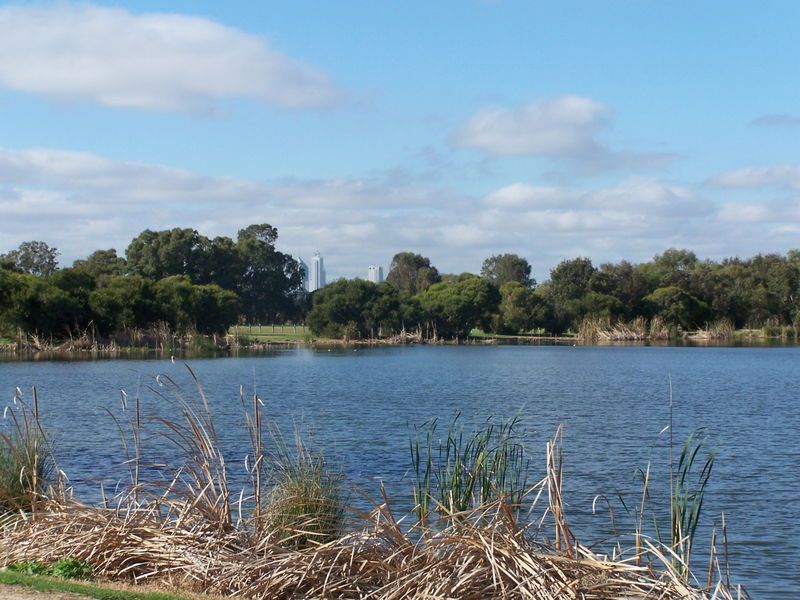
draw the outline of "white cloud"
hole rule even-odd
[[[496,156],[527,156],[554,159],[564,159],[579,163],[585,172],[614,169],[635,169],[660,167],[674,159],[674,155],[667,153],[647,153],[613,150],[598,135],[609,125],[613,112],[609,106],[589,98],[574,96],[562,96],[532,102],[516,109],[495,106],[481,109],[450,137],[456,146],[475,148]]]
[[[800,165],[773,165],[775,166],[748,167],[722,173],[711,178],[710,183],[716,186],[730,188],[754,188],[775,187],[788,188],[794,190],[800,190]]]
[[[93,154],[43,148],[23,150],[0,149],[0,253],[16,247],[22,240],[41,239],[59,248],[66,265],[98,248],[114,247],[123,253],[132,238],[146,228],[194,227],[207,236],[235,236],[238,229],[252,223],[268,222],[280,229],[279,247],[295,256],[308,256],[318,249],[324,253],[330,276],[364,276],[367,264],[388,264],[394,252],[409,250],[427,255],[443,272],[477,271],[487,255],[512,251],[528,258],[540,280],[558,261],[579,255],[589,256],[596,262],[625,259],[642,261],[670,246],[694,248],[701,256],[717,257],[771,250],[782,251],[797,245],[794,231],[800,224],[800,203],[789,199],[769,204],[753,202],[717,205],[689,188],[652,178],[628,177],[613,185],[595,188],[545,187],[517,181],[478,198],[440,188],[405,185],[392,179],[288,180],[261,182],[235,178],[210,177],[171,167],[111,159]]]
[[[591,99],[573,96],[564,96],[531,103],[515,110],[501,107],[484,108],[468,120],[454,136],[454,141],[459,145],[478,148],[493,154],[502,155],[560,156],[572,157],[589,155],[598,152],[600,145],[595,139],[595,134],[607,124],[611,111],[609,107]]]
[[[69,101],[87,101],[113,107],[175,111],[211,111],[217,102],[226,98],[247,97],[275,106],[293,108],[322,106],[336,101],[340,93],[325,71],[275,52],[263,38],[196,16],[159,13],[134,14],[121,8],[110,8],[87,4],[58,3],[53,5],[16,5],[0,7],[0,86],[11,89]]]

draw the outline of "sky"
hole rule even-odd
[[[369,264],[387,266],[398,251],[422,252],[444,273],[478,272],[486,257],[508,252],[527,257],[539,281],[561,260],[587,255],[597,264],[622,260],[642,262],[670,247],[687,248],[710,260],[800,248],[800,4],[793,0],[738,1],[561,0],[557,2],[490,0],[292,2],[145,1],[0,3],[0,253],[31,239],[59,248],[62,267],[100,248],[123,250],[141,230],[191,226],[206,236],[230,235],[255,222],[278,227],[280,250],[308,259],[317,250],[325,257],[328,278],[365,277]]]

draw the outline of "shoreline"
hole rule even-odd
[[[400,341],[389,339],[366,339],[350,340],[323,338],[260,341],[247,344],[230,343],[223,345],[203,344],[199,345],[179,344],[172,346],[122,346],[114,344],[98,344],[83,346],[75,346],[68,343],[39,347],[29,344],[22,345],[15,343],[0,344],[0,359],[15,359],[26,360],[67,358],[74,359],[159,357],[164,358],[191,357],[235,357],[241,354],[258,353],[303,348],[313,349],[324,348],[361,348],[423,346],[569,346],[592,347],[646,346],[679,347],[779,347],[800,345],[800,340],[779,336],[769,336],[745,330],[727,338],[708,337],[695,333],[685,334],[681,337],[670,339],[618,339],[586,340],[570,336],[511,336],[507,335],[471,337],[466,340],[426,340]]]

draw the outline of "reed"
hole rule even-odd
[[[601,342],[628,341],[665,340],[672,338],[673,333],[661,316],[656,316],[649,320],[643,317],[639,317],[627,322],[621,320],[613,321],[606,317],[587,317],[582,320],[578,329],[578,338],[583,341],[592,343]]]
[[[28,405],[24,399],[21,390],[17,387],[11,406],[7,407],[4,416],[9,424],[5,431],[0,432],[0,512],[5,514],[31,512],[36,510],[38,497],[56,482],[57,469],[54,458],[52,444],[41,423],[39,411],[39,403],[36,387],[32,392],[32,405]]]
[[[416,432],[410,444],[411,458],[415,473],[413,494],[418,520],[428,522],[432,512],[444,517],[466,512],[493,501],[501,500],[517,511],[522,504],[528,467],[523,445],[517,437],[518,419],[496,423],[489,420],[479,429],[466,433],[460,424],[460,416],[458,413],[450,424],[443,439],[435,437],[438,423],[434,421]]]

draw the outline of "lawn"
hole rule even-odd
[[[67,592],[81,595],[98,600],[192,600],[190,596],[180,596],[169,593],[136,591],[104,587],[100,584],[88,582],[76,582],[76,581],[3,570],[0,573],[0,584],[21,586],[41,592]]]

